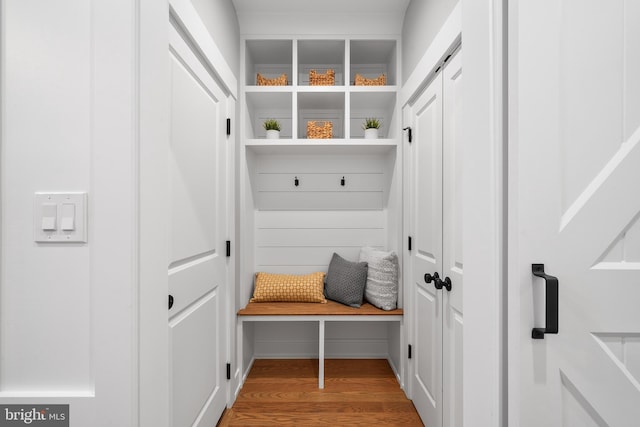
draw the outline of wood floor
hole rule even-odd
[[[317,389],[318,361],[311,359],[289,360],[256,360],[248,377],[233,407],[226,410],[218,425],[223,426],[318,426],[326,425],[337,426],[419,426],[423,425],[411,401],[406,398],[386,360],[326,359],[325,364],[325,390]]]

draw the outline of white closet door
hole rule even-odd
[[[511,242],[509,290],[511,315],[510,346],[510,422],[511,426],[637,426],[640,422],[640,25],[640,2],[632,1],[569,0],[561,2],[519,2],[513,24],[518,33],[510,66],[515,90],[511,95],[510,107],[513,111],[510,166]],[[544,264],[545,272],[558,278],[558,334],[545,334],[543,339],[532,339],[532,327],[545,328],[545,282],[532,276],[532,264]]]
[[[450,59],[443,71],[443,224],[443,262],[442,273],[445,283],[443,296],[443,425],[449,427],[462,426],[462,395],[463,315],[462,299],[463,291],[462,204],[462,143],[461,139],[462,99],[462,55],[460,51]]]
[[[158,212],[159,215],[170,215],[169,290],[174,302],[169,312],[170,346],[171,415],[173,427],[215,425],[226,405],[226,342],[228,330],[226,308],[224,303],[226,290],[226,175],[225,171],[226,153],[225,119],[226,113],[226,97],[214,77],[176,30],[172,27],[170,31],[171,102],[170,169],[170,187],[167,192],[171,208],[171,212]]]
[[[424,423],[430,426],[440,426],[442,422],[442,291],[434,288],[434,281],[428,284],[425,280],[426,274],[433,276],[442,270],[442,89],[442,76],[440,73],[411,108],[411,119],[414,137],[411,146],[411,219],[413,236],[411,288],[411,312],[413,328],[412,339],[413,356],[411,366],[411,391],[413,401]]]

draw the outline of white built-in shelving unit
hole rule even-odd
[[[360,40],[335,39],[331,40],[246,40],[244,52],[244,94],[246,101],[246,116],[244,132],[246,145],[261,145],[260,141],[266,137],[262,124],[268,118],[278,119],[282,124],[281,139],[306,140],[306,125],[309,120],[333,122],[334,140],[345,140],[343,144],[358,142],[364,135],[361,125],[366,117],[376,117],[382,120],[383,125],[380,136],[388,145],[394,145],[399,137],[397,126],[396,103],[398,90],[397,81],[397,40]],[[335,86],[309,86],[309,72],[312,68],[323,74],[328,69],[335,69]],[[354,86],[356,72],[367,78],[374,78],[384,73],[387,77],[387,86]],[[267,78],[275,78],[286,72],[289,83],[285,86],[258,86],[256,80],[257,72]]]
[[[397,37],[355,38],[335,36],[312,38],[277,38],[270,37],[243,39],[241,58],[241,142],[239,158],[240,240],[240,280],[236,295],[238,308],[246,305],[252,294],[254,273],[258,271],[298,274],[326,271],[333,251],[356,262],[362,245],[396,251],[401,258],[402,232],[402,133],[398,108],[399,62],[399,42]],[[312,322],[268,322],[251,324],[247,322],[238,332],[242,344],[241,364],[245,369],[254,357],[314,357],[317,353],[317,326]],[[326,357],[386,357],[400,370],[401,327],[398,322],[334,322],[326,331]],[[307,139],[306,130],[308,120],[333,121],[333,139]],[[312,68],[321,73],[329,69],[335,70],[335,86],[309,86],[309,72]],[[375,117],[383,121],[379,139],[365,139],[362,124],[367,117]],[[367,78],[375,78],[384,72],[388,78],[386,86],[354,86],[356,72]],[[280,139],[266,139],[262,124],[267,119],[277,119],[282,127]],[[289,81],[284,86],[257,86],[257,72],[267,78],[275,78],[286,72]],[[402,307],[402,288],[399,292]]]

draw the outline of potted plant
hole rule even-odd
[[[280,125],[278,121],[274,119],[269,119],[264,121],[263,126],[266,131],[266,138],[269,139],[278,139],[280,135],[280,131],[281,129]]]
[[[364,123],[362,127],[364,130],[364,135],[365,139],[377,139],[378,137],[379,130],[382,126],[380,120],[376,118],[366,118]]]

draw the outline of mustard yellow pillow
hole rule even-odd
[[[259,272],[255,276],[255,287],[253,297],[249,302],[294,302],[327,303],[323,292],[325,272],[319,272],[313,273],[306,275],[295,275],[275,274]]]

